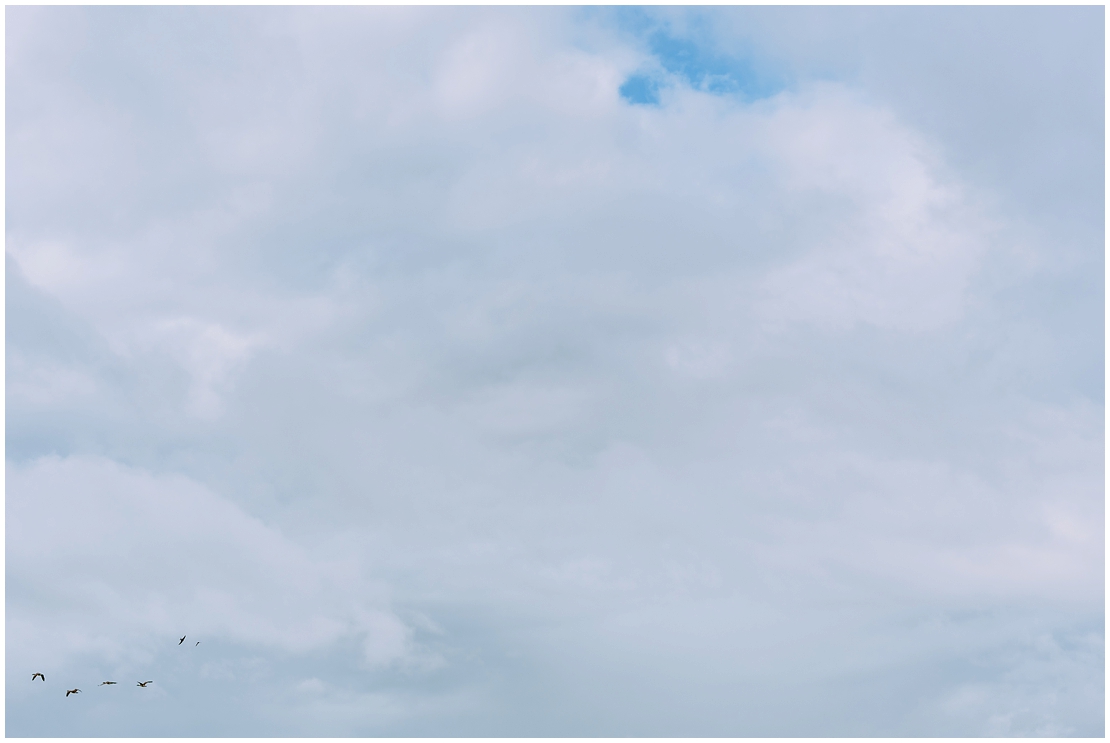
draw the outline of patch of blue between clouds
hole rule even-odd
[[[750,58],[728,55],[714,51],[709,45],[690,38],[681,38],[657,27],[652,30],[650,21],[639,13],[622,14],[621,25],[639,36],[646,36],[649,50],[658,62],[658,68],[654,70],[640,70],[628,77],[619,89],[619,95],[633,105],[661,105],[660,91],[676,78],[683,80],[694,89],[718,95],[731,95],[749,101],[770,97],[786,87],[784,75],[763,69]]]
[[[618,91],[621,97],[633,104],[650,105],[659,105],[660,101],[659,94],[659,81],[651,76],[644,74],[633,74],[622,84]]]

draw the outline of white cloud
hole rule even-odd
[[[357,565],[349,560],[317,557],[203,486],[181,475],[157,475],[97,457],[42,458],[22,466],[8,464],[8,571],[12,584],[36,587],[32,594],[9,606],[9,625],[19,640],[10,657],[59,669],[74,653],[93,653],[115,662],[152,656],[156,647],[184,633],[196,640],[230,640],[248,645],[303,653],[350,635],[364,637],[366,660],[375,664],[394,662],[407,654],[409,636],[402,623],[390,612],[385,587],[359,579]],[[41,613],[50,605],[64,607],[62,613]]]
[[[884,110],[855,101],[845,90],[827,86],[816,88],[810,99],[785,107],[768,124],[772,150],[785,167],[781,170],[787,190],[803,199],[812,194],[824,195],[829,202],[805,200],[825,217],[819,234],[800,259],[771,273],[764,282],[766,312],[769,318],[804,320],[843,330],[860,321],[891,329],[932,330],[951,324],[963,314],[968,282],[985,249],[990,224],[956,183],[944,183],[935,158],[921,138]]]
[[[9,19],[9,111],[8,588],[9,670],[48,660],[56,670],[163,665],[166,701],[242,693],[204,732],[368,734],[856,734],[861,714],[875,724],[861,734],[930,730],[929,714],[960,731],[1094,730],[1084,705],[1052,709],[1046,689],[1010,683],[1032,654],[1031,626],[1056,643],[1084,633],[1101,609],[1102,405],[1073,380],[1095,338],[1081,308],[1052,309],[1083,277],[1034,231],[1023,236],[1024,269],[1003,269],[1021,223],[1011,204],[951,166],[949,143],[852,79],[797,84],[756,104],[693,90],[676,79],[656,108],[621,101],[621,81],[647,59],[604,12],[488,9],[227,9],[218,27],[204,9],[15,9]],[[223,646],[194,668],[159,649],[185,632]],[[1058,688],[1083,688],[1093,654],[1062,649]],[[13,687],[14,730],[45,722],[23,687]],[[154,715],[158,735],[201,729]],[[955,659],[993,658],[976,680]],[[105,729],[131,718],[94,709]],[[1016,688],[1035,716],[1004,700]]]
[[[665,354],[666,363],[677,372],[697,378],[709,378],[722,376],[727,369],[730,359],[730,350],[725,342],[713,342],[691,341],[680,344],[674,344],[668,347]]]
[[[768,526],[768,534],[757,538],[757,552],[789,573],[861,578],[863,585],[875,578],[897,594],[960,604],[981,601],[1048,603],[1097,608],[1104,579],[1101,489],[1103,476],[1101,421],[1092,404],[1080,403],[1068,407],[1027,406],[1001,430],[988,428],[989,444],[980,444],[976,458],[966,458],[949,452],[928,454],[919,444],[917,454],[895,456],[849,443],[854,436],[842,421],[823,421],[810,414],[776,415],[765,422],[768,436],[794,455],[795,464],[772,461],[749,477],[775,501],[798,508],[773,506],[766,517],[752,516]]]

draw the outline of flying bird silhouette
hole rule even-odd
[[[111,681],[105,681],[98,684],[101,685],[112,685],[117,684],[117,682]]]
[[[81,690],[77,688],[73,688],[75,689],[67,690],[65,696],[67,697],[71,694],[75,694],[80,692]]]
[[[32,677],[32,682],[36,678],[41,678],[44,682],[45,680],[45,676],[41,673],[34,673]]]
[[[179,645],[183,643],[184,639],[186,639],[186,636],[183,636],[179,641]]]
[[[144,688],[150,683],[152,683],[152,681],[146,681],[144,682],[138,682],[137,685]]]
[[[200,642],[201,641],[197,641],[195,646],[193,647],[199,646]]]

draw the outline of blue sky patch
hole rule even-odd
[[[720,95],[735,95],[747,100],[756,100],[773,95],[786,87],[786,77],[782,72],[769,69],[751,56],[739,56],[722,53],[714,49],[712,44],[693,38],[677,36],[652,24],[641,13],[621,15],[622,25],[646,40],[648,49],[658,62],[659,68],[653,71],[640,70],[628,78],[619,90],[621,96],[633,104],[659,105],[659,89],[665,85],[667,76],[681,78],[694,89]]]
[[[619,89],[620,96],[633,104],[650,105],[659,105],[659,81],[651,76],[643,74],[634,74],[628,78]]]

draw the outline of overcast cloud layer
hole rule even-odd
[[[1103,8],[614,9],[10,7],[7,11],[7,735],[434,735],[439,736],[1104,735]]]

